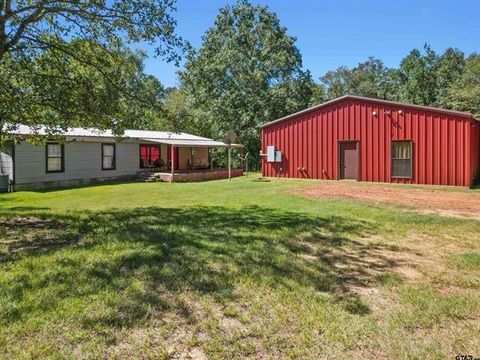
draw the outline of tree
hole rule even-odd
[[[370,57],[364,62],[360,63],[352,69],[342,66],[333,71],[329,71],[320,78],[321,83],[325,90],[328,99],[332,99],[346,95],[353,95],[371,97],[375,98],[390,99],[394,98],[396,78],[395,74],[392,69],[385,68],[382,61],[376,58]]]
[[[424,44],[424,53],[417,49],[412,50],[401,62],[399,70],[399,74],[401,87],[401,97],[404,101],[420,105],[434,105],[436,101],[436,78],[435,73],[438,57],[435,52],[431,49],[429,45]]]
[[[145,41],[157,44],[156,50],[157,54],[166,56],[170,59],[179,59],[175,49],[183,43],[174,33],[175,22],[171,15],[174,1],[168,0],[113,0],[109,1],[101,0],[96,1],[86,0],[73,1],[55,0],[0,0],[0,59],[9,53],[18,55],[38,51],[50,46],[50,39],[78,38],[105,45],[117,40],[124,38],[129,42]]]
[[[463,74],[455,80],[447,92],[446,103],[447,107],[461,111],[467,111],[478,116],[480,113],[480,55],[475,53],[466,58]]]
[[[346,66],[342,66],[334,70],[329,71],[320,78],[321,83],[324,87],[327,99],[331,100],[348,94],[350,93],[350,86],[352,79],[352,73]]]
[[[351,92],[355,95],[370,97],[380,97],[379,89],[379,85],[383,77],[386,70],[381,60],[371,57],[369,57],[367,61],[358,64],[352,71],[352,77]]]
[[[259,129],[260,125],[308,106],[312,95],[313,83],[309,72],[303,70],[300,52],[295,45],[295,39],[287,34],[286,28],[282,27],[277,16],[264,6],[253,6],[247,1],[240,1],[234,6],[227,6],[221,9],[213,25],[204,35],[201,48],[197,51],[192,50],[188,55],[184,71],[180,72],[180,79],[195,117],[195,127],[204,135],[220,139],[227,130],[234,130],[238,135],[238,141],[245,144],[252,157],[257,160],[260,148]]]
[[[456,49],[448,48],[437,61],[434,67],[436,87],[435,88],[435,105],[443,107],[448,106],[448,91],[450,87],[455,81],[461,77],[464,71],[465,63],[465,58],[464,53]]]
[[[402,60],[399,68],[386,68],[381,61],[372,57],[350,69],[344,66],[328,72],[320,78],[320,85],[324,90],[327,99],[332,99],[349,94],[404,102],[422,105],[435,106],[456,109],[474,109],[466,111],[478,111],[476,59],[478,55],[474,54],[470,57],[469,72],[466,71],[465,56],[463,52],[453,48],[447,48],[440,57],[426,43],[423,52],[415,48]]]
[[[326,101],[326,96],[324,88],[321,84],[313,84],[312,89],[312,95],[310,101],[310,106],[312,106],[320,104]]]
[[[153,105],[150,97],[143,98],[137,91],[143,86],[145,91],[149,86],[158,87],[154,80],[138,73],[130,79],[135,83],[141,76],[144,85],[129,83],[124,76],[139,68],[121,48],[121,44],[143,41],[154,44],[156,53],[170,61],[178,61],[184,43],[174,32],[175,22],[171,14],[175,9],[173,0],[84,0],[74,1],[52,0],[0,0],[0,72],[2,79],[0,90],[0,130],[5,122],[14,125],[20,122],[31,125],[46,124],[50,130],[57,128],[64,129],[73,125],[83,126],[112,127],[119,132],[135,117],[132,113],[124,118],[115,117],[139,108],[139,104],[155,112],[156,98]],[[80,73],[73,75],[69,73],[72,66],[85,72],[87,79],[94,75],[110,94],[101,93],[108,98],[89,99],[88,81],[81,78]],[[123,97],[124,111],[113,111],[120,103],[107,103],[110,97]],[[107,110],[99,112],[96,102],[102,101]]]
[[[390,68],[385,68],[381,75],[376,83],[377,91],[377,98],[386,100],[395,101],[401,101],[401,89],[400,78],[398,69]]]
[[[182,88],[169,88],[166,92],[166,96],[163,107],[164,109],[163,115],[151,124],[152,129],[159,129],[171,131],[191,131],[195,132],[195,124],[192,110],[188,103],[188,99],[184,89]]]
[[[161,113],[164,96],[164,89],[155,77],[144,75],[143,68],[144,53],[134,52],[120,46],[115,49],[105,49],[98,44],[83,40],[75,40],[70,43],[62,43],[60,51],[56,46],[39,54],[34,59],[25,58],[0,69],[0,74],[8,81],[1,83],[2,97],[0,104],[0,112],[3,121],[13,128],[20,123],[26,123],[36,128],[42,125],[47,127],[49,133],[53,134],[61,131],[67,127],[91,125],[101,129],[111,129],[119,135],[127,126],[144,127]],[[91,58],[88,64],[82,59]]]

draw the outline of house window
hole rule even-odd
[[[56,143],[47,143],[46,146],[46,172],[50,173],[57,172],[64,172],[64,145]]]
[[[412,141],[392,141],[392,177],[407,178],[412,178]]]
[[[163,166],[163,162],[160,155],[160,145],[146,144],[140,144],[140,168],[146,168],[161,167]]]
[[[116,164],[116,153],[115,144],[102,144],[102,170],[115,170]]]

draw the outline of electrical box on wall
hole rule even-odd
[[[267,162],[275,162],[275,146],[267,146]]]
[[[274,145],[270,145],[272,146],[267,146],[267,162],[271,163],[276,162],[282,162],[282,152],[278,150],[276,150]]]
[[[282,162],[282,152],[280,151],[276,151],[275,154],[275,161],[278,162]]]

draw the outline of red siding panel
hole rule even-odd
[[[263,176],[276,177],[330,179],[338,179],[338,141],[353,140],[358,141],[359,157],[359,180],[364,181],[471,186],[473,176],[480,177],[480,126],[463,116],[426,110],[399,105],[389,105],[373,100],[345,99],[330,105],[304,113],[281,122],[262,128],[262,152],[266,154],[266,146],[271,145],[282,151],[283,159],[282,163],[267,163],[265,157],[262,161]],[[396,179],[391,177],[391,140],[411,140],[413,144],[412,179]]]
[[[470,168],[471,174],[472,179],[474,177],[478,182],[480,178],[480,125],[478,124],[473,126],[470,132],[467,132],[467,145],[469,141],[470,155],[470,162],[471,166]]]

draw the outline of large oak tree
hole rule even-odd
[[[143,74],[142,63],[143,54],[130,52],[124,46],[138,41],[154,44],[156,54],[170,61],[179,61],[184,43],[174,32],[176,22],[172,16],[175,9],[173,0],[0,0],[0,129],[7,123],[13,126],[19,123],[34,125],[44,124],[52,131],[73,126],[93,126],[101,128],[112,128],[120,134],[124,128],[132,125],[148,112],[152,114],[162,111],[158,97],[161,87],[156,80]],[[139,109],[143,109],[140,113],[134,114]]]
[[[232,130],[238,134],[238,141],[244,143],[253,158],[258,160],[258,154],[260,149],[259,132],[260,125],[308,106],[312,95],[313,84],[309,72],[303,70],[301,55],[295,44],[295,38],[288,35],[285,27],[281,26],[278,17],[265,6],[254,6],[246,1],[240,1],[234,6],[227,6],[221,9],[213,25],[203,37],[203,43],[198,51],[192,50],[187,57],[185,68],[180,74],[182,89],[187,96],[187,102],[193,114],[195,130],[206,136],[221,138],[227,131]]]

